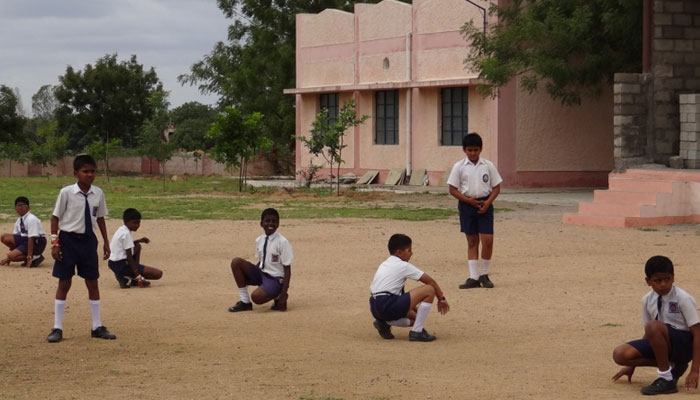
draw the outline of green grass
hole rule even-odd
[[[391,195],[377,199],[375,194],[358,192],[350,190],[339,196],[331,196],[326,189],[313,189],[249,188],[244,193],[238,192],[238,180],[226,177],[190,177],[174,182],[168,181],[164,188],[162,180],[156,177],[126,176],[111,177],[109,182],[101,176],[96,179],[94,184],[104,189],[111,218],[119,218],[123,210],[130,207],[138,209],[145,219],[173,219],[196,220],[208,219],[257,220],[263,208],[272,207],[277,208],[284,218],[306,219],[323,218],[368,218],[424,221],[448,218],[457,214],[456,207],[446,208],[422,208],[421,196],[429,200],[430,194],[400,195],[394,196],[414,196],[420,200],[404,204],[396,204]],[[32,212],[43,220],[48,220],[53,210],[57,194],[62,187],[76,182],[72,177],[34,177],[30,178],[0,178],[0,221],[9,222],[17,218],[13,206],[16,196],[25,196],[29,198]]]

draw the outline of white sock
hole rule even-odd
[[[418,332],[422,332],[424,328],[424,324],[430,310],[432,306],[432,303],[422,302],[418,304],[416,315],[416,319],[413,327],[410,331]]]
[[[247,288],[247,285],[246,287],[240,288],[238,288],[239,293],[241,301],[245,303],[249,303],[251,302],[249,296]]]
[[[481,259],[481,275],[485,275],[488,274],[489,269],[490,265],[490,260]]]
[[[411,325],[411,320],[408,318],[400,318],[400,319],[392,321],[387,321],[387,324],[398,327],[410,327]]]
[[[66,301],[64,300],[57,300],[56,298],[55,302],[54,307],[55,316],[54,314],[54,329],[63,329],[62,324],[63,316],[65,311],[65,307]]]
[[[102,326],[101,320],[100,305],[100,300],[90,300],[89,302],[90,304],[92,320],[92,330],[94,330],[101,326]]]
[[[672,369],[670,366],[667,371],[662,371],[658,369],[657,370],[658,376],[668,381],[674,380],[671,373]]]
[[[468,261],[470,276],[471,280],[472,279],[478,280],[479,275],[478,268],[478,260],[474,260],[470,259]]]

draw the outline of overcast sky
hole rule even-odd
[[[118,61],[126,61],[133,53],[145,68],[153,67],[170,96],[171,108],[189,101],[197,101],[208,104],[216,103],[217,97],[200,95],[196,87],[182,86],[177,82],[177,76],[189,72],[189,67],[211,51],[217,41],[225,41],[230,20],[226,19],[213,0],[0,0],[0,84],[19,89],[26,112],[31,114],[31,97],[44,84],[57,85],[59,76],[64,74],[69,64],[76,70],[83,70],[86,64],[93,64],[104,55],[118,53]]]

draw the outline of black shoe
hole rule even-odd
[[[495,286],[494,285],[490,280],[487,273],[483,275],[479,276],[479,282],[483,288],[492,288]]]
[[[106,327],[102,326],[101,326],[91,331],[91,336],[94,338],[108,339],[111,340],[116,339],[116,335],[108,331]]]
[[[465,283],[459,285],[460,290],[461,289],[466,289],[477,288],[481,286],[481,285],[480,281],[470,278],[468,278],[465,282]]]
[[[115,277],[117,280],[121,289],[127,289],[130,287],[129,284],[129,279],[116,273],[114,273]]]
[[[33,259],[30,265],[30,268],[33,268],[39,266],[44,260],[45,259],[43,255],[39,255],[39,256]]]
[[[377,330],[380,336],[384,339],[394,339],[394,335],[391,332],[391,327],[384,321],[375,319],[373,323],[373,325]]]
[[[428,342],[436,340],[436,336],[430,334],[424,329],[423,328],[422,332],[418,332],[410,331],[409,334],[409,341],[415,341]]]
[[[662,378],[657,378],[652,384],[641,389],[641,393],[645,395],[651,395],[666,394],[675,393],[678,391],[677,388],[676,381],[674,380],[669,381]]]
[[[252,303],[246,303],[242,301],[238,301],[236,304],[228,309],[229,312],[235,312],[248,311],[252,310]]]
[[[47,341],[51,343],[56,343],[61,341],[62,339],[62,330],[60,329],[54,328],[50,333],[47,338]]]
[[[688,367],[688,363],[680,363],[682,364],[677,364],[672,368],[671,373],[674,380],[674,381],[678,382],[679,378],[684,374]]]
[[[150,286],[151,284],[151,282],[144,279],[141,282],[141,286],[139,286],[139,281],[135,279],[132,279],[130,282],[130,286],[133,287],[138,287],[145,288]]]

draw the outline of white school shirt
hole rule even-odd
[[[59,231],[79,233],[81,234],[85,232],[84,214],[85,204],[85,198],[80,189],[77,183],[63,188],[59,193],[53,213],[53,216],[59,217]],[[99,187],[92,185],[87,193],[92,223],[93,232],[98,232],[97,218],[106,216],[108,212],[103,192]]]
[[[392,254],[380,265],[375,275],[372,283],[370,287],[370,293],[388,292],[400,296],[406,280],[408,278],[418,281],[424,272],[408,262],[404,261]]]
[[[126,225],[121,225],[114,234],[110,242],[110,254],[109,261],[119,261],[127,258],[126,250],[134,248],[134,244],[131,232]]]
[[[38,217],[37,217],[30,212],[26,212],[25,215],[17,219],[14,227],[13,234],[20,235],[23,237],[41,237],[45,236],[45,231]],[[22,221],[24,225],[26,231],[24,232],[21,231],[21,225],[20,221]]]
[[[291,245],[287,239],[277,232],[269,236],[267,245],[264,265],[261,263],[262,271],[272,276],[284,278],[284,266],[291,266],[294,256]],[[259,261],[262,260],[266,235],[262,233],[256,240],[256,257]]]
[[[447,180],[448,185],[454,186],[463,194],[468,197],[479,198],[487,197],[492,192],[492,188],[500,184],[503,180],[492,162],[480,157],[476,164],[470,161],[468,157],[465,158],[455,163]]]
[[[662,308],[658,319],[663,322],[670,325],[677,330],[688,331],[690,327],[700,322],[697,311],[695,299],[683,289],[673,286],[671,290],[666,296],[662,296]],[[658,310],[657,302],[659,297],[657,293],[651,290],[642,298],[642,321],[643,325],[657,318]]]

